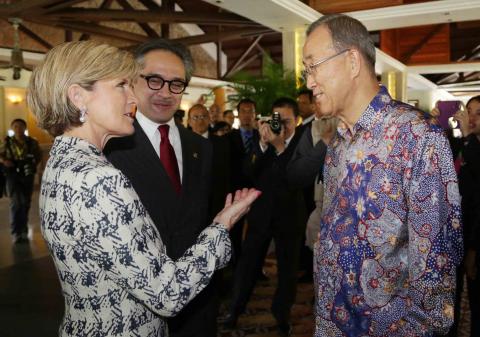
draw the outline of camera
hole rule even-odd
[[[272,116],[273,117],[266,122],[270,125],[270,127],[271,131],[275,134],[280,134],[282,127],[282,123],[281,119],[280,114],[279,112],[273,112]]]
[[[34,156],[30,154],[27,154],[26,159],[22,160],[15,161],[15,170],[18,175],[22,177],[26,177],[34,175],[36,171],[36,166]]]

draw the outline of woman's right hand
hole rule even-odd
[[[261,192],[257,190],[244,188],[244,189],[236,191],[233,200],[231,194],[227,195],[224,209],[218,213],[214,220],[214,221],[223,225],[228,229],[226,230],[230,230],[233,226],[241,217],[247,213],[250,208],[251,204],[261,195]]]

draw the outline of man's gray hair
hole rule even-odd
[[[185,70],[186,82],[188,83],[192,76],[194,69],[193,59],[191,54],[187,47],[182,44],[168,39],[159,38],[150,40],[138,46],[134,52],[135,59],[140,65],[142,68],[144,65],[144,57],[148,52],[158,50],[168,51],[174,54],[180,58],[184,64]]]
[[[358,20],[343,14],[329,14],[321,17],[309,26],[306,33],[308,37],[318,27],[322,26],[328,29],[331,35],[334,49],[338,52],[350,48],[355,48],[360,52],[366,61],[371,71],[375,74],[375,63],[376,57],[375,46],[365,26]]]

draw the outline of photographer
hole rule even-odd
[[[14,243],[28,242],[27,234],[28,214],[30,207],[37,164],[41,161],[41,153],[37,141],[32,138],[25,135],[25,131],[28,127],[24,119],[16,119],[12,121],[11,126],[14,132],[14,136],[6,138],[0,150],[0,163],[3,163],[6,179],[6,183],[7,195],[11,197],[10,210],[11,232],[13,236]]]
[[[280,98],[275,101],[271,110],[275,112],[269,121],[260,121],[259,129],[260,141],[254,144],[253,175],[254,187],[261,189],[263,193],[252,207],[247,218],[249,225],[235,273],[232,300],[229,315],[225,323],[226,328],[234,328],[239,315],[244,311],[256,282],[257,276],[262,265],[265,252],[272,237],[275,244],[275,251],[278,269],[278,285],[272,303],[272,313],[277,322],[278,333],[282,336],[287,336],[290,332],[290,310],[295,298],[296,288],[296,275],[300,242],[304,228],[305,214],[303,197],[301,189],[293,190],[288,187],[286,176],[286,167],[301,136],[295,132],[298,114],[298,106],[295,100],[287,98]]]

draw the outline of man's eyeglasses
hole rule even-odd
[[[170,92],[174,94],[180,94],[186,89],[187,85],[187,83],[183,81],[179,80],[166,80],[161,77],[157,75],[141,75],[139,76],[147,81],[147,83],[148,87],[152,90],[161,90],[165,84],[166,83],[168,83],[168,87]]]
[[[205,120],[209,117],[206,115],[200,115],[196,116],[193,116],[190,118],[194,121],[201,120]]]
[[[305,80],[309,75],[312,75],[316,67],[346,52],[350,51],[350,49],[345,49],[333,55],[313,63],[309,65],[305,65],[305,69],[302,71],[302,75]]]

